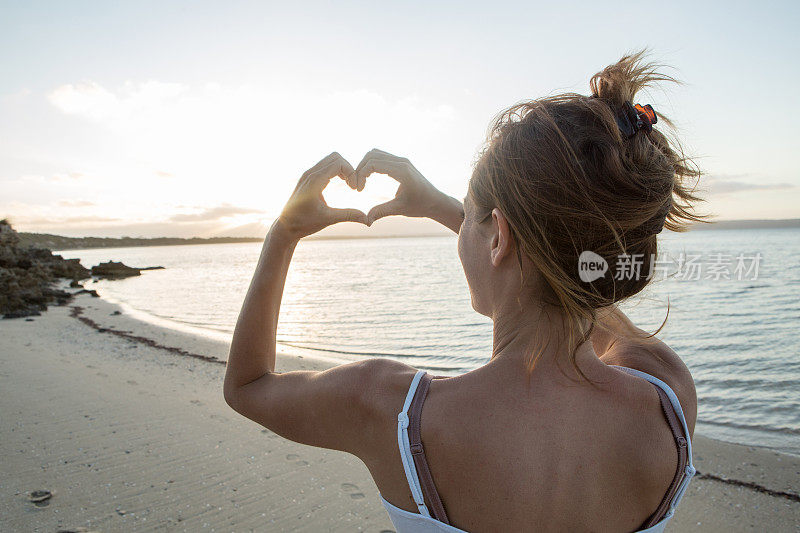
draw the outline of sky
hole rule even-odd
[[[438,188],[459,199],[465,195],[473,164],[494,114],[518,101],[568,91],[589,94],[589,77],[627,52],[649,47],[652,59],[665,63],[683,85],[666,85],[637,97],[677,123],[680,140],[705,172],[699,187],[707,200],[699,209],[722,220],[800,218],[800,134],[794,120],[798,111],[800,2],[671,2],[649,11],[644,3],[578,2],[567,7],[555,2],[171,2],[16,2],[0,0],[0,218],[9,217],[17,229],[73,236],[262,236],[281,210],[303,172],[335,149],[354,165],[373,147],[406,157]],[[368,208],[392,197],[398,184],[386,176],[372,175],[364,192],[350,191],[341,180],[333,180],[324,193],[330,206]],[[378,222],[373,228],[425,231],[436,223],[394,218]],[[347,222],[334,231],[365,231]]]

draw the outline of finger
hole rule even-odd
[[[367,162],[374,158],[387,159],[391,159],[393,156],[381,150],[374,148],[367,153],[356,167],[355,172],[356,170],[357,181],[362,188],[362,190],[366,182],[366,178],[370,174],[362,171]]]
[[[344,222],[356,222],[364,224],[367,224],[367,216],[361,211],[357,209],[347,208],[331,208],[333,223]]]
[[[377,220],[384,217],[394,215],[402,215],[402,205],[400,201],[395,198],[385,203],[377,205],[370,209],[369,214],[368,212],[366,223],[370,226]]]
[[[369,160],[375,157],[375,148],[365,155],[356,167],[355,171],[357,178],[359,184],[366,181],[367,174],[362,173],[362,170]]]
[[[369,157],[380,159],[392,161],[393,160],[402,160],[394,155],[385,151],[381,150],[377,148],[373,148],[365,157],[365,161]],[[360,175],[357,171],[356,175],[359,183],[360,188],[357,190],[361,191],[365,187],[366,181],[368,174],[364,175]]]
[[[334,160],[340,164],[340,173],[338,174],[347,184],[347,185],[353,189],[357,189],[357,177],[354,169],[348,161],[339,155],[340,156]]]
[[[334,170],[337,172],[323,179],[329,180],[334,176],[339,175],[348,182],[348,178],[354,179],[354,170],[350,164],[337,152],[332,152],[304,173],[302,179],[306,181],[313,181],[316,179],[321,179],[320,175],[327,174]]]
[[[341,159],[341,171],[346,175],[339,174],[342,178],[352,189],[356,190],[358,185],[357,180],[357,176],[354,169],[349,162],[342,158]]]
[[[397,156],[376,148],[374,148],[366,153],[362,159],[362,161],[356,167],[357,171],[364,163],[368,159],[377,157],[384,159],[400,159]]]
[[[374,173],[386,174],[402,184],[409,180],[411,173],[411,169],[408,163],[397,160],[387,159],[375,156],[364,158],[355,171],[360,183],[365,183],[368,176]]]
[[[319,161],[313,166],[304,173],[303,176],[306,177],[317,172],[326,167],[333,161],[337,159],[343,157],[337,152],[333,152]]]
[[[399,157],[395,155],[385,151],[375,148],[372,151],[377,154],[379,154],[385,156],[390,159],[393,158],[398,158],[399,160]]]
[[[309,171],[306,178],[310,186],[316,191],[321,192],[333,177],[338,176],[345,180],[350,186],[351,179],[354,184],[355,172],[351,165],[343,158],[338,154],[334,152],[329,158],[325,164]]]

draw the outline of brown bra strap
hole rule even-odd
[[[409,421],[408,434],[411,452],[419,478],[425,504],[434,518],[444,523],[450,524],[432,477],[425,455],[421,439],[421,432],[420,428],[422,408],[433,378],[426,372],[421,378],[409,409]]]
[[[686,466],[688,462],[688,456],[687,437],[684,433],[683,427],[668,396],[662,388],[653,384],[658,392],[663,412],[673,434],[678,450],[678,463],[676,473],[665,495],[657,509],[645,523],[642,529],[647,529],[660,521],[668,511],[672,500],[681,482],[686,474]]]
[[[449,523],[444,507],[434,483],[425,455],[424,449],[421,441],[421,415],[423,405],[433,378],[426,372],[421,378],[409,409],[409,421],[408,434],[411,451],[419,479],[425,503],[434,518],[446,524]],[[682,425],[669,398],[664,390],[654,384],[660,399],[662,410],[675,439],[678,453],[678,463],[675,476],[657,509],[644,524],[642,529],[647,529],[660,521],[668,511],[672,500],[686,474],[685,470],[688,463],[688,454],[687,437],[684,433]]]

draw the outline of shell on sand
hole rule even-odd
[[[52,497],[53,493],[48,490],[35,490],[30,492],[28,498],[30,502],[36,503],[44,501]]]

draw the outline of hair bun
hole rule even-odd
[[[674,77],[658,72],[665,66],[657,63],[643,61],[647,51],[643,50],[636,53],[624,56],[616,63],[608,66],[593,76],[590,81],[592,95],[605,101],[615,109],[627,102],[632,102],[640,90],[661,81],[678,82]]]

